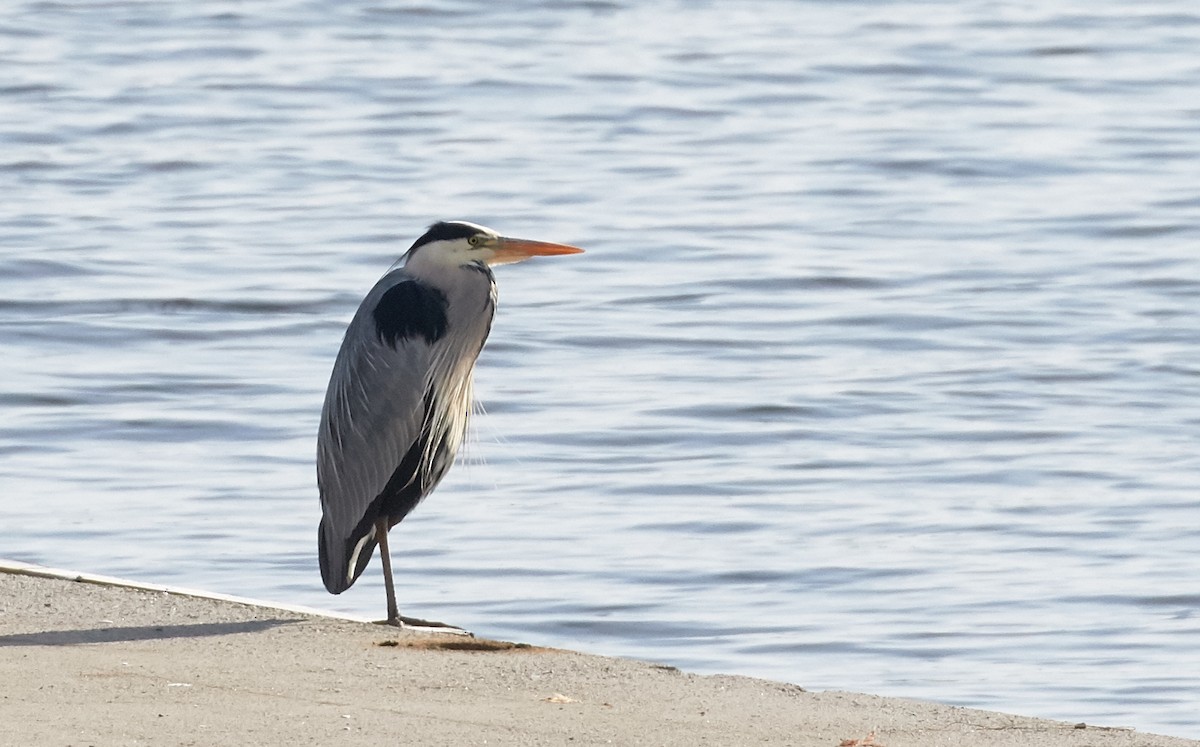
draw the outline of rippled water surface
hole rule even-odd
[[[530,2],[10,3],[0,14],[0,484],[0,557],[371,615],[384,609],[377,565],[345,596],[328,597],[316,572],[314,430],[339,337],[363,293],[433,219],[466,217],[515,235],[581,244],[588,254],[498,269],[502,306],[477,374],[484,415],[452,476],[392,535],[404,610],[486,634],[721,671],[1200,737],[1200,12],[1192,2]]]

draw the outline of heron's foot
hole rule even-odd
[[[398,615],[389,619],[377,621],[376,624],[390,626],[412,630],[416,632],[435,633],[444,633],[474,637],[472,633],[459,627],[442,622],[421,619]]]

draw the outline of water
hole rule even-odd
[[[994,2],[430,2],[10,3],[0,18],[0,484],[4,497],[0,557],[371,615],[383,612],[377,566],[344,596],[327,596],[315,565],[314,431],[340,333],[363,293],[431,220],[466,217],[517,235],[585,245],[588,254],[499,269],[501,310],[477,377],[485,414],[457,468],[433,497],[392,533],[404,610],[502,637],[777,679],[1200,737],[1200,404],[1200,57],[1200,17],[1192,3]]]

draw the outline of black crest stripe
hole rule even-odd
[[[479,233],[479,228],[459,222],[438,222],[430,226],[426,233],[416,240],[410,249],[410,252],[426,244],[437,241],[460,239],[468,238]]]

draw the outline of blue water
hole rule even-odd
[[[327,378],[344,328],[363,293],[433,219],[468,218],[513,235],[575,243],[589,253],[498,269],[502,307],[478,369],[475,436],[442,488],[391,534],[404,613],[454,622],[486,635],[791,681],[812,689],[853,689],[1200,738],[1200,13],[1192,2],[625,2],[9,2],[0,18],[0,557],[368,615],[383,615],[377,567],[339,598],[325,594],[316,567],[315,430]]]

